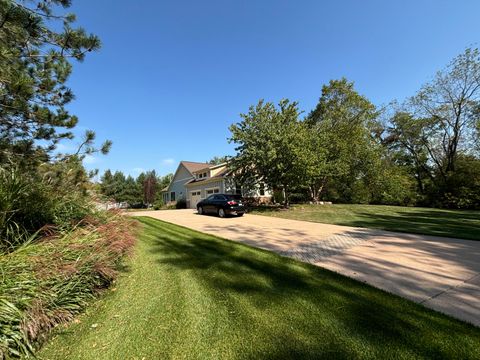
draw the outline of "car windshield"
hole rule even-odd
[[[226,200],[240,200],[238,201],[242,200],[242,199],[241,195],[235,195],[225,194],[227,195],[223,195],[228,199]]]

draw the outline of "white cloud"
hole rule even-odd
[[[171,158],[165,158],[167,159],[163,159],[162,162],[163,165],[171,166],[172,165],[175,163],[175,159]]]
[[[84,161],[85,164],[93,164],[98,162],[98,158],[97,158],[92,155],[86,155],[83,161]]]
[[[137,168],[133,168],[132,171],[135,174],[139,174],[146,171],[144,170],[146,169],[139,167],[135,167]]]
[[[70,144],[58,143],[56,146],[56,151],[62,153],[66,153],[73,152],[75,149],[76,151],[75,147]]]

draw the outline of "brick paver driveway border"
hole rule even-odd
[[[480,241],[467,240],[408,234],[309,222],[248,214],[243,217],[222,219],[214,216],[202,216],[191,210],[177,210],[147,211],[128,213],[131,215],[148,216],[210,234],[272,251],[329,269],[422,304],[426,306],[480,326]]]

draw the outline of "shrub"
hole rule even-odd
[[[146,205],[142,202],[134,202],[129,204],[129,208],[134,209],[142,209],[146,208]]]
[[[158,199],[154,202],[153,206],[154,210],[159,210],[163,208],[164,204],[163,199]]]
[[[309,195],[306,193],[292,193],[289,198],[290,202],[295,204],[296,203],[305,203],[309,201]]]
[[[32,355],[35,348],[47,338],[50,330],[57,325],[70,320],[84,308],[92,298],[112,283],[122,266],[122,255],[128,253],[134,242],[132,231],[132,220],[116,214],[104,220],[97,217],[84,218],[85,226],[60,236],[47,237],[0,257],[0,270],[3,275],[0,287],[0,358],[8,358]]]
[[[185,209],[187,208],[187,204],[185,199],[183,198],[182,198],[178,200],[175,205],[176,209]]]
[[[84,218],[92,214],[92,206],[85,187],[87,180],[82,167],[71,161],[67,163],[46,164],[41,167],[37,173],[33,173],[31,169],[27,170],[12,166],[0,167],[0,252],[12,251],[16,247],[29,239],[46,225],[53,225],[60,230],[67,230],[73,228]]]
[[[48,223],[52,223],[54,218],[52,206],[52,199],[48,196],[46,188],[42,183],[36,182],[26,174],[22,174],[17,168],[0,168],[0,252],[12,249],[26,240],[30,234],[38,230],[44,225]]]

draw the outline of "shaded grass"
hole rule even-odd
[[[337,204],[333,205],[294,205],[288,210],[266,207],[253,209],[251,213],[290,219],[349,226],[373,228],[394,231],[468,239],[475,240],[480,240],[480,211],[454,210],[412,207],[388,206],[380,205]]]
[[[477,358],[480,351],[480,329],[435,312],[406,300],[323,269],[257,249],[149,218],[140,218],[144,226],[129,273],[122,278],[116,289],[81,316],[77,323],[59,330],[55,338],[40,353],[40,359],[244,359],[330,358],[343,359],[362,358],[366,359],[449,358]]]

